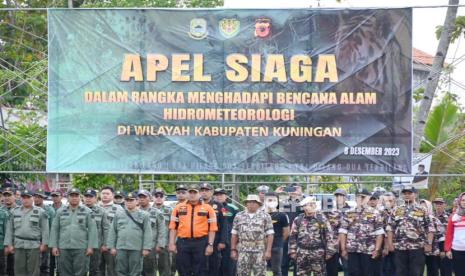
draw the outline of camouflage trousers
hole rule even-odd
[[[266,276],[266,262],[264,259],[264,252],[238,252],[237,273],[238,276],[251,276],[253,271],[254,276]]]
[[[314,276],[326,276],[325,252],[324,248],[310,250],[298,248],[296,253],[296,257],[297,275],[311,275],[312,271]]]

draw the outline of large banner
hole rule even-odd
[[[251,174],[411,174],[411,63],[412,9],[353,9],[245,10],[203,9],[183,10],[155,9],[97,9],[85,10],[53,9],[48,12],[49,32],[49,96],[47,166],[48,172],[143,173],[226,173]]]

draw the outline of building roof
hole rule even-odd
[[[434,56],[431,55],[427,53],[416,48],[413,48],[413,63],[429,66],[432,66],[434,60]],[[446,66],[449,64],[445,63],[445,67]]]

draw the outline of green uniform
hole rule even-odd
[[[105,252],[101,254],[100,267],[101,274],[108,276],[116,276],[116,258],[109,253],[111,252]],[[107,217],[108,222],[110,226],[111,226],[113,219],[115,216],[117,212],[123,212],[123,208],[120,205],[113,203],[106,205],[101,205],[101,207],[105,210]],[[106,237],[107,237],[104,242],[107,246],[108,230],[107,232],[105,236]]]
[[[168,232],[164,217],[160,210],[156,209],[158,208],[150,207],[145,209],[140,206],[140,210],[147,212],[149,215],[153,238],[153,243],[154,247],[165,248],[167,247],[167,240]],[[143,275],[155,275],[156,257],[156,251],[153,247],[148,256],[144,257],[143,262]]]
[[[41,253],[41,262],[40,267],[41,275],[49,275],[50,271],[51,250],[49,249],[48,251]],[[55,216],[55,209],[52,207],[44,204],[40,206],[36,205],[34,206],[40,207],[45,210],[46,215],[47,213],[49,225],[49,229],[51,229],[51,227],[53,220]]]
[[[149,215],[147,212],[140,210],[135,210],[130,213],[134,219],[129,218],[126,209],[125,211],[116,213],[109,231],[108,242],[108,249],[117,249],[116,262],[116,267],[117,275],[122,276],[139,276],[142,272],[142,250],[150,250],[154,248],[153,237]]]
[[[8,211],[2,208],[0,208],[0,240],[4,241],[6,230],[7,223],[8,221],[9,215]],[[6,260],[4,254],[4,243],[0,243],[0,275],[5,275],[6,273]]]
[[[95,205],[89,208],[93,211],[91,217],[95,220],[97,228],[98,238],[98,247],[94,248],[94,254],[90,258],[89,272],[89,276],[100,275],[100,262],[101,258],[100,249],[106,242],[109,228],[109,224],[105,210],[99,206]]]
[[[170,254],[166,245],[158,255],[157,261],[158,273],[162,276],[168,276],[175,275],[176,268],[175,267],[174,258],[173,254]],[[171,215],[173,208],[163,205],[159,207],[154,205],[154,207],[161,211],[162,215],[163,215],[166,227],[168,230]],[[165,244],[167,245],[169,237],[167,234],[166,237]]]
[[[53,221],[50,240],[50,247],[59,249],[60,253],[58,260],[58,265],[60,276],[82,276],[87,274],[89,261],[89,257],[86,256],[86,249],[91,248],[98,248],[98,240],[97,227],[95,222],[92,218],[92,211],[88,208],[84,206],[79,206],[73,209],[69,206],[64,206],[59,208]]]
[[[17,207],[11,211],[11,215],[8,221],[6,229],[5,241],[4,242],[5,246],[12,246],[15,248],[14,263],[14,270],[16,275],[25,275],[40,276],[40,253],[39,248],[41,244],[47,245],[49,240],[49,228],[48,217],[43,208],[33,206],[28,209],[21,207]]]

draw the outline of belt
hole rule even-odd
[[[204,237],[192,238],[183,238],[181,237],[178,239],[183,240],[201,240],[206,239],[209,237],[207,236],[202,236]]]
[[[28,238],[19,236],[15,236],[16,239],[24,240],[29,241],[36,241],[40,242],[41,241],[40,239]]]

